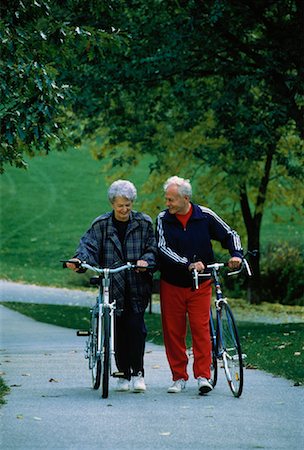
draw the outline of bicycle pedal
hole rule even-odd
[[[100,285],[100,277],[96,276],[92,277],[90,279],[90,285],[97,286],[95,285]]]
[[[76,335],[81,337],[85,336],[89,336],[90,334],[90,332],[85,330],[78,330],[76,334],[78,334]]]
[[[125,375],[124,372],[113,372],[112,376],[116,378],[124,378]]]

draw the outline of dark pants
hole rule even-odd
[[[124,311],[121,316],[116,316],[115,321],[115,350],[116,364],[119,372],[124,372],[124,377],[130,380],[132,376],[136,376],[140,371],[144,376],[144,361],[145,341],[147,334],[147,332],[144,320],[144,313],[134,313],[130,311]]]

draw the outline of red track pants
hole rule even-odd
[[[189,377],[187,372],[188,358],[186,350],[187,314],[189,321],[192,337],[193,354],[194,358],[193,371],[195,378],[202,377],[210,378],[211,352],[211,344],[209,326],[209,316],[212,291],[211,281],[204,282],[200,285],[198,290],[193,291],[189,288],[178,287],[161,280],[160,285],[160,292],[162,319],[163,330],[166,353],[173,377],[173,381],[180,379],[188,380]]]

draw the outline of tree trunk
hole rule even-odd
[[[243,186],[241,190],[240,200],[243,217],[245,224],[247,232],[248,250],[250,252],[257,251],[256,256],[249,254],[249,264],[251,268],[253,276],[249,278],[247,288],[247,299],[250,304],[258,304],[261,302],[260,291],[260,229],[260,223],[258,223],[257,218],[252,216],[250,209],[249,202],[245,186]]]
[[[269,152],[266,159],[265,164],[263,177],[262,177],[256,201],[255,210],[253,215],[251,211],[245,183],[240,186],[240,201],[243,217],[247,232],[248,242],[248,250],[252,252],[252,251],[256,250],[257,252],[256,256],[249,255],[249,263],[253,272],[253,276],[249,279],[247,291],[247,299],[250,304],[257,304],[261,303],[261,287],[260,264],[260,232],[266,197],[266,193],[269,181],[270,174],[274,151],[273,147]]]

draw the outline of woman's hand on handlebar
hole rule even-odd
[[[141,267],[134,270],[137,272],[145,272],[146,270],[145,266],[146,268],[148,265],[147,261],[143,260],[137,260],[136,265],[136,266],[140,266]]]
[[[82,263],[80,262],[82,261],[77,258],[73,258],[68,261],[70,262],[66,262],[66,267],[76,272],[80,271],[79,270],[79,263]],[[74,262],[75,260],[75,264]]]

